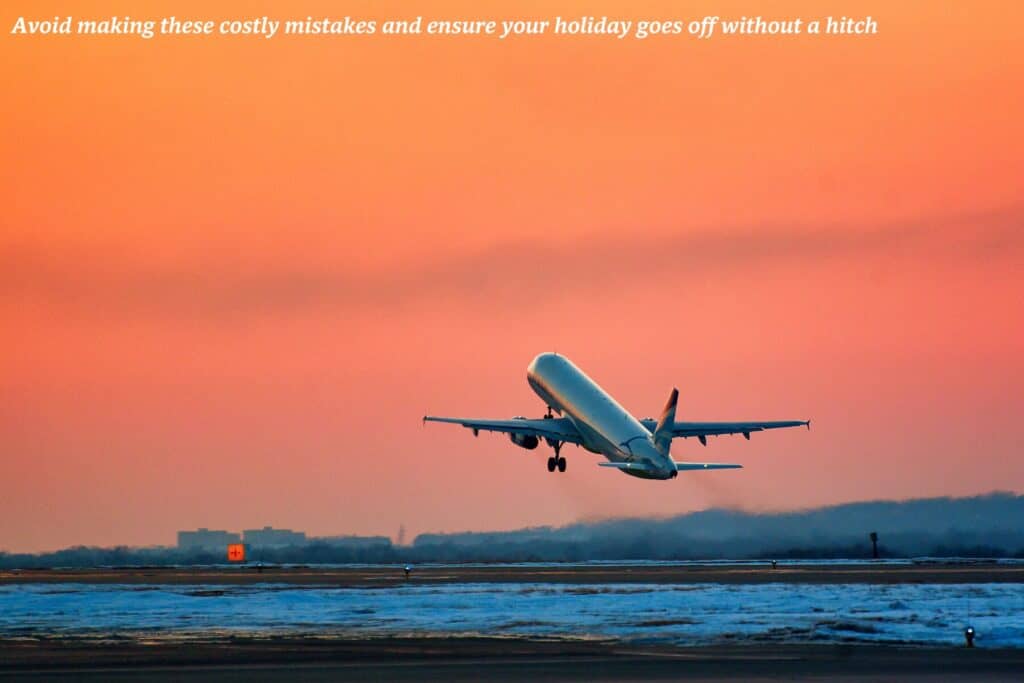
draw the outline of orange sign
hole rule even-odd
[[[230,562],[243,562],[245,559],[245,548],[243,544],[228,544],[227,557]]]

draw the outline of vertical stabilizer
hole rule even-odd
[[[677,388],[674,387],[659,419],[653,434],[655,445],[660,452],[667,455],[671,445],[675,420],[678,397],[679,393]]]

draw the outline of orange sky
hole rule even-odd
[[[771,16],[873,15],[879,36],[717,39],[495,38],[108,38],[11,36],[16,17],[303,16],[565,17],[682,18],[757,15],[758,2],[630,3],[488,2],[386,3],[239,3],[210,14],[201,2],[154,2],[143,16],[128,2],[16,2],[0,9],[3,94],[0,179],[0,550],[42,550],[74,544],[172,544],[177,528],[287,526],[321,534],[514,528],[605,516],[669,514],[716,505],[775,510],[852,500],[1024,489],[1020,420],[1024,410],[1024,202],[1024,53],[1018,46],[1024,10],[1012,3],[774,2]],[[419,423],[423,412],[478,416],[540,415],[543,407],[525,384],[525,366],[537,351],[563,351],[639,416],[657,413],[674,384],[681,388],[680,419],[814,419],[814,429],[675,445],[677,458],[744,462],[747,469],[650,483],[596,468],[596,456],[569,448],[567,475],[548,475],[543,453],[518,450],[505,439]]]

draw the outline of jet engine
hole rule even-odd
[[[511,441],[518,446],[530,450],[535,449],[539,446],[539,441],[538,437],[531,435],[515,433],[510,433],[509,436]]]

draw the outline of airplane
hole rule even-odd
[[[540,353],[527,368],[527,380],[534,392],[546,403],[548,410],[542,419],[529,419],[520,416],[507,420],[469,419],[424,415],[423,422],[453,423],[471,429],[475,437],[482,431],[506,433],[514,444],[528,450],[536,449],[542,439],[555,451],[547,462],[548,472],[566,472],[567,462],[559,453],[563,444],[572,443],[609,460],[598,464],[638,478],[660,480],[675,479],[680,471],[731,469],[742,468],[740,464],[693,462],[675,462],[670,453],[672,439],[695,437],[706,447],[708,436],[742,434],[748,441],[752,432],[800,426],[810,427],[810,421],[675,422],[679,391],[674,387],[659,419],[637,420],[596,383],[566,357],[555,353]]]

